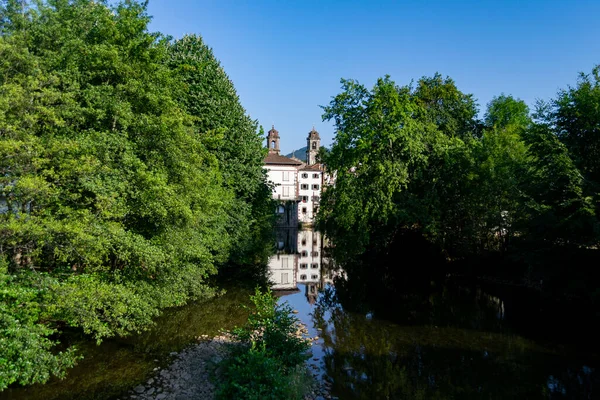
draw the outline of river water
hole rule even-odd
[[[587,399],[600,398],[599,361],[596,332],[589,314],[561,310],[559,306],[524,289],[492,286],[485,287],[461,282],[426,283],[411,290],[411,284],[391,290],[385,281],[399,278],[375,276],[380,270],[376,265],[367,265],[359,272],[346,272],[327,257],[327,247],[318,232],[286,230],[278,234],[278,254],[271,257],[269,265],[274,286],[280,294],[279,302],[287,302],[298,312],[297,316],[308,326],[310,335],[320,337],[313,346],[310,362],[319,378],[332,383],[332,394],[342,399]],[[419,268],[418,264],[386,259],[398,268]]]
[[[417,281],[405,274],[389,273],[395,270],[419,270],[420,263],[398,260],[373,261],[362,266],[338,265],[329,257],[328,247],[320,233],[308,230],[285,229],[277,231],[276,252],[269,260],[269,273],[280,302],[288,302],[316,340],[311,349],[310,368],[318,378],[332,383],[332,396],[348,399],[600,399],[600,360],[596,332],[589,314],[571,309],[564,313],[558,305],[524,290],[497,286],[482,286],[458,281],[432,282]],[[12,388],[0,394],[1,399],[112,399],[151,377],[154,369],[168,362],[170,352],[178,351],[192,343],[201,335],[217,335],[219,331],[243,324],[248,314],[239,304],[247,304],[250,290],[228,287],[227,294],[218,298],[165,312],[151,331],[125,339],[107,341],[98,346],[77,336],[64,338],[79,346],[86,358],[68,374],[67,379],[24,388]]]

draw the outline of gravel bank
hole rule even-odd
[[[178,353],[170,353],[174,358],[170,366],[164,369],[156,368],[155,375],[144,384],[136,386],[125,396],[120,397],[124,399],[155,400],[177,400],[200,399],[210,400],[215,398],[215,388],[210,379],[210,372],[216,363],[220,362],[228,353],[226,344],[231,342],[226,336],[219,336],[210,340],[206,337],[198,339],[202,341]]]
[[[228,356],[231,339],[226,336],[220,336],[210,339],[206,336],[197,338],[200,342],[178,353],[171,353],[173,360],[167,368],[155,368],[155,374],[144,384],[138,385],[120,398],[122,400],[130,399],[147,400],[187,400],[192,399],[211,400],[215,399],[215,388],[210,378],[211,372],[219,362]],[[330,396],[331,383],[325,382],[315,382],[315,386],[305,400],[337,399]],[[311,371],[315,377],[316,371]]]

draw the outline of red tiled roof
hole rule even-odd
[[[322,169],[322,165],[320,164],[312,164],[314,165],[307,166],[300,168],[300,170],[305,171],[321,171]]]
[[[294,160],[290,158],[274,153],[269,153],[265,159],[264,158],[264,163],[266,164],[287,165],[300,165],[303,163],[302,162]]]

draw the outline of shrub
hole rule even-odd
[[[222,362],[222,370],[217,397],[221,399],[301,399],[309,386],[306,369],[304,363],[309,345],[306,339],[296,334],[299,321],[292,314],[289,304],[277,304],[277,299],[268,291],[263,293],[257,288],[254,296],[250,296],[255,308],[251,313],[245,326],[235,329],[232,333],[238,344],[232,351],[232,357]]]

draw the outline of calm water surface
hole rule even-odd
[[[348,265],[343,270],[327,257],[327,245],[318,232],[292,230],[277,231],[277,253],[269,259],[270,277],[281,302],[286,301],[298,312],[297,316],[307,325],[310,335],[320,337],[314,344],[309,362],[318,377],[333,384],[333,395],[346,399],[600,399],[600,386],[597,332],[585,311],[562,312],[559,308],[530,294],[505,288],[481,287],[453,282],[420,284],[405,275],[393,275],[388,271],[420,268],[418,264],[408,265],[399,260],[386,260],[393,268],[382,269],[376,261],[362,269]],[[180,350],[194,341],[198,335],[217,335],[221,329],[230,329],[245,322],[248,313],[239,305],[247,302],[251,291],[229,288],[225,296],[209,301],[167,311],[150,332],[122,340],[106,341],[100,346],[80,338],[67,339],[78,345],[86,358],[68,374],[67,378],[25,388],[13,388],[0,393],[1,399],[111,399],[148,379],[156,367],[168,361],[170,352]]]
[[[247,320],[248,312],[240,305],[249,303],[250,290],[230,288],[225,295],[203,302],[193,303],[184,307],[168,310],[158,319],[150,331],[124,339],[108,340],[98,346],[92,341],[76,336],[61,339],[75,345],[85,357],[75,368],[71,369],[64,380],[53,379],[48,384],[25,387],[16,387],[0,392],[0,399],[22,400],[95,399],[102,400],[115,398],[148,379],[154,374],[154,369],[168,362],[170,352],[179,351],[194,342],[199,335],[217,336],[222,329],[231,329],[236,326],[240,326]]]
[[[590,326],[577,322],[588,315],[563,314],[558,310],[522,291],[505,288],[485,288],[453,282],[438,284],[430,283],[416,290],[395,291],[390,293],[384,288],[358,293],[357,286],[370,287],[369,276],[361,275],[358,280],[337,268],[322,253],[327,250],[317,232],[300,231],[294,248],[294,232],[280,234],[278,254],[271,258],[270,267],[275,288],[279,289],[281,303],[286,301],[298,312],[297,316],[308,326],[310,335],[320,337],[312,347],[313,356],[310,360],[319,377],[334,384],[332,394],[342,399],[589,399],[600,398],[599,360],[595,334]],[[294,280],[283,271],[287,268],[296,272]],[[313,273],[313,264],[319,264],[318,273]]]

